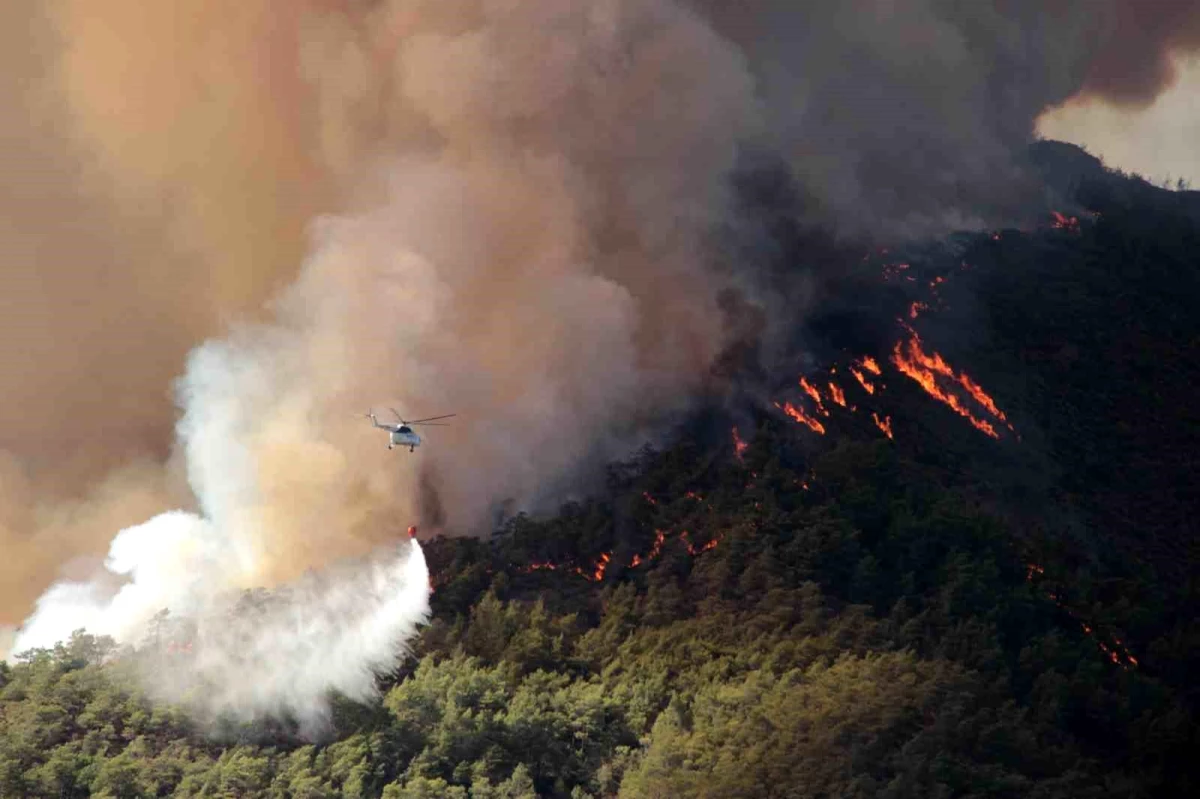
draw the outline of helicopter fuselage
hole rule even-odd
[[[390,437],[389,449],[395,447],[408,447],[412,451],[421,444],[421,437],[414,432],[408,426],[402,426],[390,432]]]

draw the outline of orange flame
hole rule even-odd
[[[736,426],[732,428],[732,436],[735,450],[735,454],[738,460],[741,461],[748,445],[740,436]]]
[[[999,420],[1007,425],[1011,431],[1013,426],[1008,423],[1006,415],[998,408],[990,396],[966,374],[962,373],[957,376],[958,381],[971,395],[974,399],[991,413]]]
[[[660,554],[665,541],[665,532],[661,530],[656,530],[656,539],[651,551],[648,555],[648,559],[656,558]]]
[[[909,310],[909,318],[916,320],[921,312],[929,309],[928,304],[917,301],[911,303]]]
[[[602,580],[611,558],[611,553],[605,553],[601,554],[590,579],[597,582]]]
[[[1113,663],[1123,668],[1138,667],[1139,663],[1138,659],[1124,650],[1122,641],[1116,635],[1112,636],[1113,647],[1100,638],[1089,624],[1077,618],[1076,613],[1066,606],[1054,590],[1047,590],[1047,596],[1070,617],[1079,623],[1084,634],[1091,638],[1104,655]],[[1044,569],[1040,565],[1030,562],[1027,566],[1026,580],[1032,582],[1035,575],[1040,576],[1044,575]]]
[[[859,362],[862,367],[873,374],[879,376],[882,374],[879,366],[875,359],[869,356],[864,356]]]
[[[1080,223],[1078,217],[1068,217],[1057,211],[1052,211],[1053,221],[1052,225],[1054,229],[1061,229],[1076,233],[1079,232]]]
[[[849,370],[856,379],[869,394],[874,394],[875,388],[860,371],[850,366]]]
[[[818,420],[806,414],[800,409],[788,402],[781,406],[777,403],[774,404],[796,421],[807,426],[815,432],[822,434],[826,432],[823,424]]]
[[[905,354],[903,343],[897,342],[892,357],[892,361],[902,373],[914,380],[929,394],[945,404],[965,418],[977,429],[994,438],[999,438],[999,434],[991,423],[975,416],[957,396],[942,389],[937,383],[937,374],[958,380],[958,376],[938,354],[931,356],[922,351],[920,339],[914,331],[910,331],[912,336],[907,343],[908,355]]]
[[[717,539],[713,539],[698,547],[691,542],[688,531],[684,530],[680,535],[681,540],[683,540],[687,548],[689,555],[694,556],[698,555],[716,548],[719,543]]]
[[[829,411],[825,408],[821,394],[817,388],[807,381],[806,377],[800,377],[800,386],[815,402],[818,412],[822,415],[829,416]]]
[[[543,570],[556,570],[560,567],[552,562],[534,562],[521,569],[522,572],[526,573]]]
[[[927,370],[941,374],[954,380],[968,392],[972,398],[1012,430],[1012,426],[1008,421],[1006,416],[998,407],[993,399],[976,383],[966,373],[956,373],[942,357],[936,353],[928,355],[921,348],[921,342],[916,332],[909,328],[912,338],[912,352],[920,364]]]
[[[832,398],[837,404],[843,407],[847,407],[847,404],[844,392],[839,386],[832,382],[828,382],[829,391]]]
[[[890,416],[885,416],[881,419],[876,412],[872,412],[872,417],[877,427],[890,439],[894,439],[894,438]]]

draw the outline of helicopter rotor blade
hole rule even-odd
[[[449,418],[456,416],[458,414],[448,414],[443,416],[428,417],[424,419],[413,420],[408,424],[415,424],[431,422],[435,420]]]
[[[453,426],[447,423],[431,422],[411,422],[407,425],[432,426]]]

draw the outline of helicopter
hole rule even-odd
[[[422,438],[411,429],[412,425],[449,426],[436,420],[451,418],[457,414],[451,414],[409,421],[404,420],[399,413],[393,407],[392,412],[398,420],[397,424],[385,424],[380,422],[372,410],[363,415],[372,420],[374,427],[390,431],[388,450],[401,446],[408,446],[411,453],[421,444]]]

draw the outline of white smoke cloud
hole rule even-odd
[[[375,673],[391,668],[408,640],[429,615],[429,576],[419,544],[376,546],[370,557],[334,564],[321,573],[299,574],[325,540],[336,547],[365,517],[366,509],[385,507],[385,486],[357,484],[344,456],[318,434],[305,409],[315,396],[284,377],[300,365],[286,360],[288,348],[309,340],[300,333],[275,326],[245,331],[231,341],[213,341],[193,353],[180,390],[187,409],[179,426],[181,447],[202,514],[173,510],[120,532],[113,540],[102,572],[90,580],[57,583],[39,599],[35,612],[15,636],[14,651],[53,646],[79,627],[127,644],[141,645],[157,613],[165,609],[191,631],[184,635],[188,650],[146,672],[148,687],[164,698],[188,704],[204,714],[247,719],[283,712],[299,719],[310,730],[319,727],[331,689],[361,700],[373,695]],[[254,611],[234,611],[242,591],[271,585],[276,588]],[[338,491],[356,486],[366,492],[352,501]],[[376,516],[371,523],[384,531],[397,529]],[[300,463],[286,463],[299,452]]]
[[[148,647],[139,661],[147,687],[159,698],[184,704],[204,716],[249,720],[268,714],[283,714],[296,719],[309,734],[319,733],[328,711],[326,700],[332,690],[362,702],[375,695],[375,676],[392,668],[405,651],[404,644],[429,617],[429,575],[422,550],[415,540],[383,550],[367,561],[340,566],[323,575],[310,574],[269,595],[233,593],[225,565],[233,543],[225,539],[218,528],[195,515],[176,510],[118,534],[105,565],[110,576],[130,580],[117,588],[101,581],[57,584],[38,601],[38,609],[16,637],[17,651],[58,643],[76,627]],[[156,615],[167,608],[175,612],[155,628]]]

